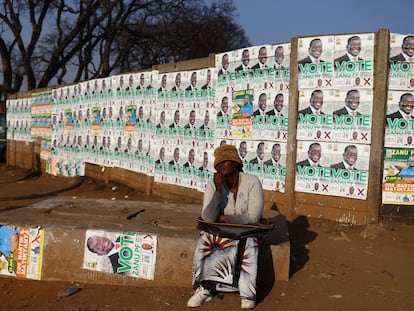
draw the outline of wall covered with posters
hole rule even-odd
[[[58,86],[49,92],[35,93],[29,98],[8,99],[7,103],[8,121],[8,139],[26,141],[42,138],[41,158],[47,162],[47,172],[56,175],[73,176],[85,174],[85,162],[108,167],[117,167],[153,176],[155,182],[171,184],[203,191],[207,181],[213,177],[213,154],[215,147],[224,143],[236,145],[244,164],[244,170],[259,176],[265,190],[285,193],[287,175],[294,175],[294,192],[355,199],[365,202],[368,198],[372,150],[375,107],[387,104],[384,142],[382,193],[383,204],[398,204],[411,205],[414,200],[414,174],[413,117],[414,71],[413,67],[414,39],[413,35],[389,34],[388,90],[387,103],[375,103],[375,33],[298,37],[296,49],[291,51],[292,43],[273,44],[244,48],[215,55],[215,63],[208,68],[163,73],[157,70],[123,74],[66,86]],[[289,174],[286,169],[290,152],[288,125],[295,124],[295,169]],[[288,116],[292,105],[296,106],[297,116]],[[292,97],[292,90],[297,91],[297,99]],[[293,63],[296,75],[291,75]]]
[[[414,134],[413,118],[414,96],[414,35],[404,35],[392,33],[390,37],[390,52],[387,106],[384,151],[383,194],[383,204],[413,205],[414,200],[414,144],[413,140]]]

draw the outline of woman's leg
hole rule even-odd
[[[254,301],[256,300],[256,286],[258,261],[259,245],[259,240],[255,237],[250,237],[246,239],[246,243],[244,248],[241,254],[241,263],[239,281],[239,291],[241,299],[248,299]]]

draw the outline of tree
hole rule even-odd
[[[232,0],[214,1],[193,0],[189,1],[181,0],[172,1],[164,0],[83,0],[79,1],[65,0],[3,0],[0,9],[0,55],[1,59],[0,72],[0,99],[12,93],[46,87],[57,84],[72,83],[95,78],[105,77],[113,74],[149,68],[153,65],[163,63],[207,56],[211,53],[239,48],[249,45],[249,41],[244,32],[234,21],[235,9]]]

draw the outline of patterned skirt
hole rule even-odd
[[[241,298],[256,300],[257,261],[259,250],[259,240],[255,237],[250,237],[239,240],[225,238],[202,231],[201,230],[194,257],[192,275],[193,273],[193,287],[196,288],[204,282],[215,284],[216,291],[239,291]]]

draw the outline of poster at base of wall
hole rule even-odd
[[[401,34],[391,33],[390,36],[390,43],[389,76],[388,83],[390,89],[401,90],[414,90],[414,53],[412,47],[414,43],[414,35],[412,34],[405,35]]]
[[[13,225],[0,225],[0,274],[3,275],[14,276],[22,278],[41,280],[41,277],[43,251],[44,231],[39,227],[36,228],[20,227]]]
[[[398,148],[385,148],[384,155],[384,165],[382,189],[382,196],[383,204],[413,205],[414,199],[414,149]]]
[[[387,100],[387,109],[385,129],[385,147],[414,147],[414,121],[413,112],[414,104],[413,106],[414,91],[397,91],[389,90]]]
[[[157,248],[157,236],[151,233],[127,232],[88,229],[90,230],[86,230],[83,264],[84,269],[104,272],[132,277],[141,278],[150,280],[154,280]]]
[[[367,195],[368,175],[369,164],[370,146],[366,145],[357,144],[298,141],[295,191],[302,192],[325,195],[338,196],[365,200]]]

